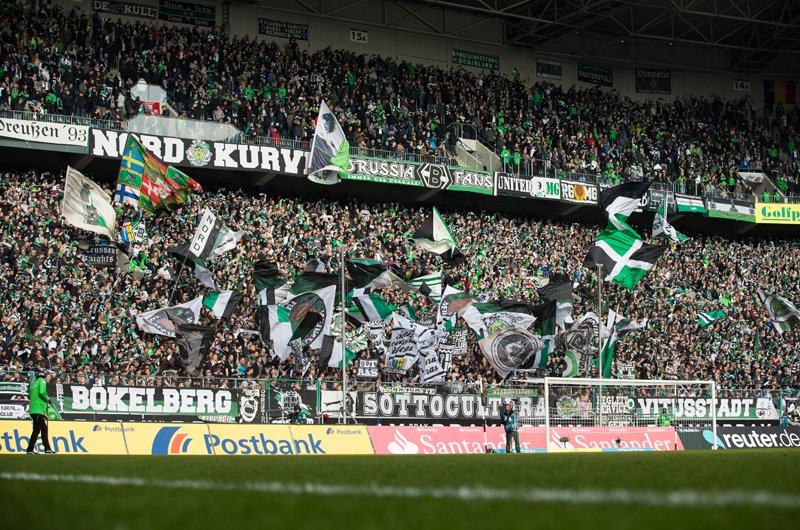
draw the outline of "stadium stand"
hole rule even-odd
[[[595,89],[567,89],[543,81],[527,87],[521,79],[441,69],[329,49],[310,54],[290,45],[223,37],[219,33],[137,23],[131,24],[54,9],[44,16],[3,5],[0,110],[85,117],[119,123],[141,111],[140,102],[128,96],[128,89],[140,79],[163,86],[180,117],[232,123],[247,135],[285,139],[299,145],[311,139],[319,89],[335,108],[353,147],[453,159],[448,136],[452,123],[470,123],[479,137],[504,158],[511,172],[538,174],[546,168],[555,174],[610,183],[645,179],[676,186],[678,192],[748,196],[748,183],[737,178],[737,170],[758,170],[787,183],[787,192],[798,192],[798,112],[778,105],[758,112],[748,100],[729,101],[699,98],[643,102]],[[338,271],[335,244],[343,242],[366,258],[388,262],[409,278],[443,267],[434,254],[414,253],[410,236],[429,210],[392,204],[266,196],[222,188],[190,203],[176,215],[149,221],[150,243],[132,251],[134,274],[120,274],[86,265],[80,257],[82,234],[62,223],[59,213],[63,175],[6,171],[0,180],[3,244],[1,277],[2,369],[11,372],[41,368],[116,381],[181,369],[174,342],[159,342],[137,330],[135,314],[169,303],[187,301],[196,288],[187,274],[173,295],[175,264],[164,249],[185,241],[202,206],[213,209],[229,224],[250,232],[215,272],[218,284],[244,291],[242,310],[216,334],[211,356],[200,369],[204,377],[303,377],[323,380],[329,389],[338,388],[338,370],[310,365],[307,372],[291,357],[281,364],[258,342],[244,339],[236,330],[258,328],[254,290],[248,278],[255,260],[275,260],[290,277],[298,275],[309,260],[319,259]],[[716,237],[694,237],[677,251],[671,248],[633,296],[613,286],[606,292],[607,307],[622,308],[630,319],[650,318],[650,328],[622,345],[618,361],[634,361],[638,378],[713,379],[727,388],[770,388],[799,386],[795,334],[778,335],[755,296],[758,287],[800,300],[799,250],[795,240],[748,239],[733,241]],[[479,211],[444,211],[456,239],[472,262],[448,270],[444,282],[492,298],[537,300],[535,277],[561,277],[577,283],[576,316],[593,308],[597,285],[581,262],[596,237],[597,227]],[[454,360],[447,373],[448,382],[470,382],[493,374],[472,337],[469,355]],[[396,306],[411,304],[420,314],[434,310],[424,297],[395,292],[385,294]],[[729,317],[702,330],[697,324],[697,312],[723,308]],[[556,356],[541,374],[561,375],[566,365]]]
[[[758,111],[748,99],[730,101],[692,97],[670,101],[632,101],[611,90],[563,88],[543,81],[529,86],[519,78],[442,69],[330,49],[309,53],[292,43],[282,48],[273,42],[223,37],[219,32],[142,23],[124,23],[109,18],[51,9],[46,16],[4,5],[0,109],[83,116],[120,122],[142,110],[140,102],[129,97],[127,90],[141,79],[164,87],[178,115],[194,119],[231,122],[247,135],[302,142],[310,140],[320,92],[336,109],[352,147],[390,151],[400,158],[410,153],[453,159],[455,140],[448,137],[454,124],[470,124],[458,130],[464,137],[475,133],[495,150],[509,172],[539,174],[546,170],[556,175],[613,183],[644,178],[676,185],[676,191],[700,195],[751,196],[750,184],[738,178],[738,170],[762,171],[791,194],[798,193],[800,117],[796,108],[772,105]]]

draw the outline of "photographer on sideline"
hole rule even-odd
[[[517,453],[521,453],[518,432],[518,425],[517,418],[510,404],[506,403],[503,410],[500,415],[501,420],[504,426],[506,434],[506,453],[511,453],[511,442],[513,437]]]
[[[50,447],[46,417],[49,398],[46,392],[46,384],[51,380],[51,373],[36,373],[36,379],[30,389],[30,394],[29,411],[33,425],[33,429],[27,450],[27,454],[36,454],[35,447],[37,441],[40,433],[41,433],[45,454],[52,454],[56,453]]]

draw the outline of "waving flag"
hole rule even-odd
[[[679,232],[671,225],[667,222],[667,214],[666,199],[660,203],[653,220],[652,233],[653,238],[666,237],[673,241],[680,243],[689,238]]]
[[[454,266],[465,262],[466,258],[457,247],[457,244],[449,228],[441,215],[434,205],[432,214],[427,217],[423,223],[414,233],[413,238],[417,246],[425,250],[439,255],[447,263]]]
[[[342,174],[346,174],[349,168],[350,152],[350,147],[342,129],[335,116],[325,102],[322,100],[309,156],[308,179],[319,184],[331,185],[340,182]]]
[[[114,239],[116,213],[111,205],[111,201],[105,191],[98,185],[75,169],[68,167],[67,169],[64,190],[64,196],[61,210],[62,216],[67,223],[78,228],[107,236]]]

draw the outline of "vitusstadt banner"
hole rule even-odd
[[[293,23],[277,20],[258,17],[258,33],[264,35],[281,38],[308,41],[309,25],[305,24]]]
[[[600,86],[613,87],[613,70],[609,68],[583,63],[579,63],[578,66],[577,76],[579,81],[595,84]]]
[[[11,118],[0,118],[0,137],[23,141],[80,147],[88,147],[89,127],[80,125],[63,124],[32,120],[19,120]]]
[[[568,202],[592,204],[596,204],[598,199],[598,186],[582,182],[578,182],[566,180],[561,180],[560,185],[561,199]]]
[[[190,24],[196,26],[213,27],[216,22],[216,14],[214,5],[208,5],[169,0],[159,0],[159,19],[165,21],[176,23]]]
[[[503,196],[534,198],[557,200],[561,198],[561,182],[557,179],[516,175],[505,173],[495,173],[496,195]]]
[[[671,94],[671,72],[668,70],[658,70],[638,68],[635,71],[635,89],[637,93],[666,94]]]
[[[108,13],[119,16],[126,16],[150,19],[155,20],[158,14],[158,8],[155,6],[149,6],[135,3],[111,0],[93,0],[92,5],[93,10],[99,12]]]
[[[214,168],[233,169],[243,171],[269,171],[292,175],[301,175],[305,173],[306,151],[281,147],[251,145],[222,142],[211,142],[141,134],[139,137],[146,148],[167,164],[200,168]],[[92,155],[104,158],[120,158],[127,140],[128,133],[96,129],[92,129]]]
[[[490,195],[494,194],[494,175],[487,172],[451,167],[442,164],[424,163],[419,163],[381,159],[351,157],[348,173],[343,177],[347,180],[359,180],[373,182],[407,185],[454,191],[464,191]]]
[[[796,204],[770,203],[764,203],[758,202],[755,206],[755,222],[769,224],[800,224],[800,205]]]

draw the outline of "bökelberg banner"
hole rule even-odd
[[[121,386],[90,386],[74,384],[57,384],[47,386],[52,400],[63,419],[99,420],[104,421],[141,421],[150,422],[195,421],[218,423],[267,423],[266,392],[260,388],[242,390],[233,389],[177,388]]]

